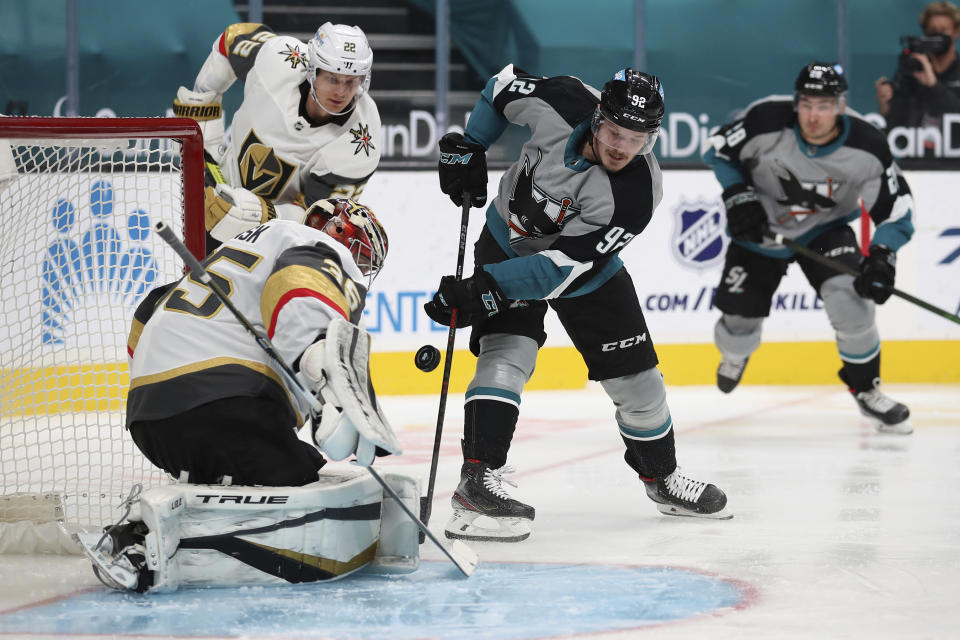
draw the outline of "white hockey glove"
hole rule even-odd
[[[359,465],[366,466],[372,465],[378,447],[389,454],[400,454],[401,450],[395,435],[378,405],[369,377],[369,334],[355,325],[338,318],[327,327],[326,339],[317,342],[306,349],[300,359],[300,372],[324,402],[320,424],[315,426],[313,437],[317,446],[333,460],[341,460],[355,453]]]
[[[202,132],[205,150],[219,163],[224,155],[223,143],[224,135],[224,120],[221,101],[223,97],[215,91],[196,92],[180,86],[173,104],[173,114],[178,117],[188,117],[197,121]]]
[[[232,187],[226,184],[219,184],[214,187],[207,187],[205,191],[205,221],[206,229],[217,241],[224,242],[243,232],[253,228],[276,217],[274,205],[270,202],[241,187]]]

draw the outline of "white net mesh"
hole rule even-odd
[[[24,542],[26,528],[59,519],[70,529],[97,530],[117,519],[116,507],[136,481],[152,486],[166,480],[138,451],[124,428],[124,409],[128,379],[126,347],[128,329],[137,304],[153,286],[175,280],[181,272],[177,257],[153,231],[151,226],[162,219],[182,235],[184,210],[178,154],[160,149],[170,147],[168,140],[153,140],[151,151],[143,141],[125,140],[77,140],[24,140],[0,141],[0,389],[0,551],[37,551]]]

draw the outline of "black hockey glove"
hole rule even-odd
[[[764,235],[769,232],[769,225],[766,212],[753,189],[742,183],[727,188],[722,195],[727,214],[727,224],[730,235],[735,240],[762,243],[764,239]]]
[[[896,254],[888,248],[882,245],[873,245],[868,256],[861,263],[860,275],[854,279],[854,288],[861,297],[873,299],[877,304],[882,304],[890,297],[895,278]]]
[[[487,193],[487,169],[484,148],[480,145],[466,141],[461,133],[448,133],[439,140],[440,155],[439,168],[439,179],[442,192],[448,195],[456,206],[463,206],[463,193],[468,192],[471,196],[471,207],[480,208],[486,203]]]
[[[457,308],[457,327],[466,327],[481,319],[491,317],[504,310],[508,301],[492,276],[481,269],[477,269],[472,277],[458,281],[454,276],[443,276],[432,300],[424,305],[424,310],[433,321],[450,327],[453,309]]]

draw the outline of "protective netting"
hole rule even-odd
[[[152,225],[161,219],[182,233],[184,212],[179,155],[168,140],[0,140],[0,443],[0,551],[36,551],[27,531],[55,530],[58,518],[71,530],[98,530],[118,517],[117,506],[135,481],[154,486],[166,480],[138,451],[123,426],[128,375],[126,345],[130,323],[137,304],[152,287],[178,278],[181,271],[177,257],[153,231]]]

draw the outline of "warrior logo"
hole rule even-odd
[[[681,264],[699,270],[710,267],[722,261],[725,249],[726,237],[724,233],[725,220],[722,203],[717,200],[712,202],[682,202],[674,211],[675,229],[671,245],[675,255]]]
[[[814,214],[821,210],[830,209],[836,206],[838,202],[833,198],[840,184],[832,178],[827,178],[826,182],[801,182],[787,167],[780,165],[780,173],[777,177],[784,195],[777,199],[778,203],[789,208],[789,213],[798,222],[802,221],[807,215]]]
[[[369,133],[369,126],[358,122],[358,127],[348,130],[354,137],[351,142],[356,145],[354,155],[358,155],[361,150],[369,157],[371,149],[377,148],[372,143],[372,137]]]
[[[280,195],[295,171],[296,167],[292,164],[284,161],[278,157],[272,148],[263,144],[252,129],[242,144],[239,155],[238,164],[243,187],[263,198],[269,200],[274,200]]]
[[[511,241],[518,242],[525,238],[538,238],[559,233],[568,222],[580,214],[580,209],[573,206],[573,199],[569,197],[552,197],[538,188],[535,179],[536,170],[542,160],[542,151],[538,148],[536,161],[531,168],[529,157],[525,157],[523,165],[518,172],[515,180],[511,197],[508,204],[510,216]]]
[[[289,62],[292,69],[297,69],[299,65],[306,65],[305,54],[299,50],[297,45],[292,46],[288,44],[285,45],[285,50],[277,52],[281,55],[285,56],[284,62]]]

